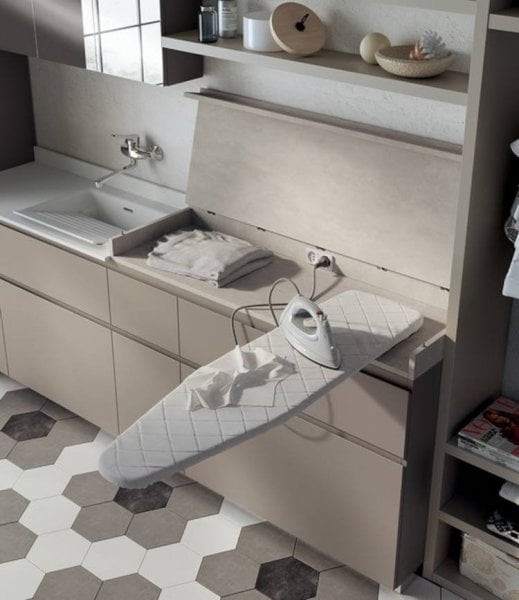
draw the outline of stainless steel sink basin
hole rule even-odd
[[[14,212],[27,219],[94,245],[101,245],[113,238],[127,231],[141,227],[159,219],[176,210],[168,206],[144,199],[139,199],[123,192],[119,193],[113,193],[103,190],[86,190],[70,196],[62,197],[43,202],[28,208]]]

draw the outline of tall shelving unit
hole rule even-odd
[[[475,23],[470,75],[450,72],[432,80],[414,81],[392,77],[375,66],[365,65],[357,55],[328,51],[314,57],[299,59],[279,54],[247,52],[239,40],[221,40],[213,45],[199,44],[195,32],[187,31],[163,36],[163,48],[170,50],[370,87],[421,98],[467,106],[454,260],[450,292],[442,381],[424,573],[426,577],[469,600],[496,600],[495,596],[461,575],[458,569],[461,533],[472,534],[499,549],[519,557],[519,548],[488,532],[485,527],[488,504],[503,479],[519,484],[519,473],[457,447],[455,434],[484,403],[500,394],[508,334],[510,302],[501,295],[503,281],[513,250],[503,234],[503,224],[511,203],[509,186],[513,163],[508,143],[519,136],[519,0],[371,0],[380,3],[474,15]]]

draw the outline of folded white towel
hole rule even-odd
[[[247,406],[272,406],[274,402],[274,395],[276,384],[295,372],[294,364],[261,348],[257,348],[251,351],[246,351],[237,346],[234,350],[226,354],[217,361],[213,362],[211,367],[202,367],[185,381],[189,392],[186,410],[195,410],[201,407],[214,410],[228,406],[241,404],[240,400],[244,389],[257,388],[258,393],[250,396]]]
[[[519,506],[519,485],[514,484],[510,482],[505,482],[502,486],[498,494],[503,498]]]
[[[516,247],[513,258],[504,283],[503,290],[503,295],[509,297],[519,299],[519,251],[518,244],[516,241]]]
[[[213,231],[195,230],[180,230],[166,236],[163,240],[159,241],[153,250],[148,256],[147,264],[156,268],[210,282],[219,287],[226,285],[232,281],[268,264],[272,259],[272,251],[257,248],[247,242],[232,236]]]

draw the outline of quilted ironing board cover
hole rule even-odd
[[[277,384],[273,393],[266,393],[263,401],[258,399],[258,389],[245,390],[239,404],[214,410],[202,408],[192,411],[187,410],[190,378],[186,380],[113,441],[100,457],[99,470],[105,478],[121,486],[132,488],[144,487],[263,432],[285,421],[321,397],[337,384],[356,373],[419,329],[423,323],[422,314],[397,302],[360,291],[347,291],[321,304],[327,316],[342,356],[342,366],[338,371],[319,366],[299,354],[288,344],[282,331],[277,328],[247,345],[245,349],[263,348],[296,364],[296,372]]]

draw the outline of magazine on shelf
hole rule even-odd
[[[491,404],[458,433],[458,446],[472,451],[515,470],[519,471],[519,403],[504,397],[500,397]]]

